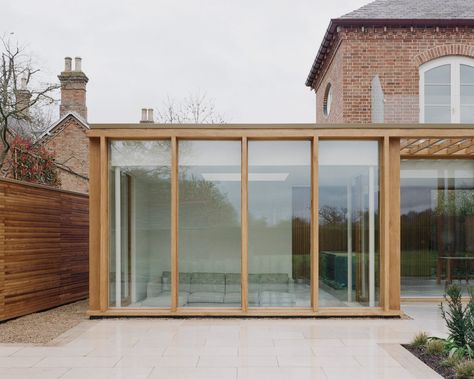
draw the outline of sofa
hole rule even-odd
[[[241,275],[237,273],[220,273],[198,272],[189,273],[181,272],[179,276],[179,287],[178,306],[199,306],[199,304],[209,304],[235,306],[241,304]],[[285,273],[264,273],[260,274],[249,274],[248,287],[248,301],[250,306],[294,306],[296,302],[293,287],[293,280]],[[165,270],[161,276],[147,283],[147,297],[135,305],[155,307],[168,307],[171,303],[171,272]]]

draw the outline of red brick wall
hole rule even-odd
[[[56,162],[59,166],[65,168],[59,170],[59,174],[61,182],[61,189],[86,193],[88,192],[88,172],[89,168],[88,157],[88,140],[85,127],[73,117],[69,116],[58,126],[53,130],[50,136],[45,137],[42,143],[46,149],[54,154]]]
[[[474,57],[474,29],[465,27],[434,28],[363,28],[343,28],[334,39],[333,47],[340,45],[336,52],[334,47],[324,62],[322,73],[314,85],[317,91],[317,123],[371,123],[371,82],[375,75],[379,75],[385,97],[385,123],[419,123],[419,66],[429,60],[448,55],[460,55]],[[326,84],[329,80],[336,89],[333,94],[332,112],[335,116],[326,118],[322,115],[322,103]]]

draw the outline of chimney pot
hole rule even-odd
[[[153,111],[154,113],[153,109],[148,109],[148,121],[150,122],[154,122]]]
[[[21,79],[20,90],[27,90],[27,81],[26,77],[22,77]]]
[[[72,58],[68,57],[65,57],[65,66],[64,71],[67,72],[71,71],[72,69]]]
[[[82,71],[81,67],[81,63],[82,59],[79,57],[75,57],[75,68],[74,70],[78,72],[81,72]]]
[[[143,122],[142,123],[147,121],[147,110],[146,108],[142,108],[141,111],[141,121],[139,122]]]

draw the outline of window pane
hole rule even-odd
[[[425,72],[425,84],[444,84],[451,85],[451,67],[448,63],[447,65],[438,66]]]
[[[450,94],[451,90],[449,85],[425,85],[425,105],[443,105],[450,106],[451,99]]]
[[[249,141],[249,190],[248,194],[249,204],[249,288],[248,293],[249,305],[266,307],[277,306],[310,306],[310,220],[311,198],[310,192],[311,178],[311,141]]]
[[[401,166],[401,290],[404,297],[434,296],[438,297],[444,294],[446,284],[454,280],[465,286],[474,273],[474,162],[463,160],[402,160]]]
[[[474,85],[474,67],[467,65],[462,64],[460,65],[461,79],[461,85]]]
[[[425,72],[424,77],[424,122],[429,123],[447,123],[451,122],[451,65],[444,65],[432,69]]]
[[[132,306],[161,307],[169,307],[171,303],[169,282],[166,278],[170,271],[170,229],[171,195],[170,172],[170,141],[112,141],[110,147],[110,294],[110,305],[118,307]]]
[[[319,147],[319,305],[323,307],[376,306],[379,302],[379,244],[378,240],[379,194],[379,163],[378,141],[321,141]]]
[[[241,190],[241,141],[179,141],[179,306],[206,307],[231,306],[240,307],[241,299],[240,269],[241,265],[241,228],[240,224]]]
[[[451,106],[425,106],[425,123],[451,123]]]
[[[460,80],[461,84],[461,123],[474,123],[474,67],[466,65],[461,65],[460,68],[461,76]]]

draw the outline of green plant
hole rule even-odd
[[[455,341],[451,338],[448,338],[445,342],[445,349],[450,357],[457,357],[461,358],[466,356],[472,359],[474,358],[474,351],[469,344],[467,344],[463,346],[458,346]]]
[[[458,365],[461,361],[461,358],[458,356],[451,356],[447,358],[442,360],[440,363],[441,366],[446,367],[454,367]]]
[[[464,347],[467,343],[466,338],[467,330],[469,327],[468,314],[469,307],[464,308],[462,302],[462,288],[456,284],[452,284],[447,289],[444,297],[447,303],[447,310],[445,310],[444,306],[441,302],[440,308],[442,317],[445,321],[449,332],[449,337],[457,347]]]
[[[472,360],[466,360],[457,364],[455,367],[456,378],[459,379],[470,379],[474,378],[474,361]]]
[[[412,340],[411,345],[411,346],[416,347],[422,347],[426,345],[428,341],[429,338],[426,332],[420,332],[416,334]]]
[[[445,349],[445,344],[443,340],[439,339],[430,339],[426,344],[426,350],[429,354],[438,355],[444,353]]]

